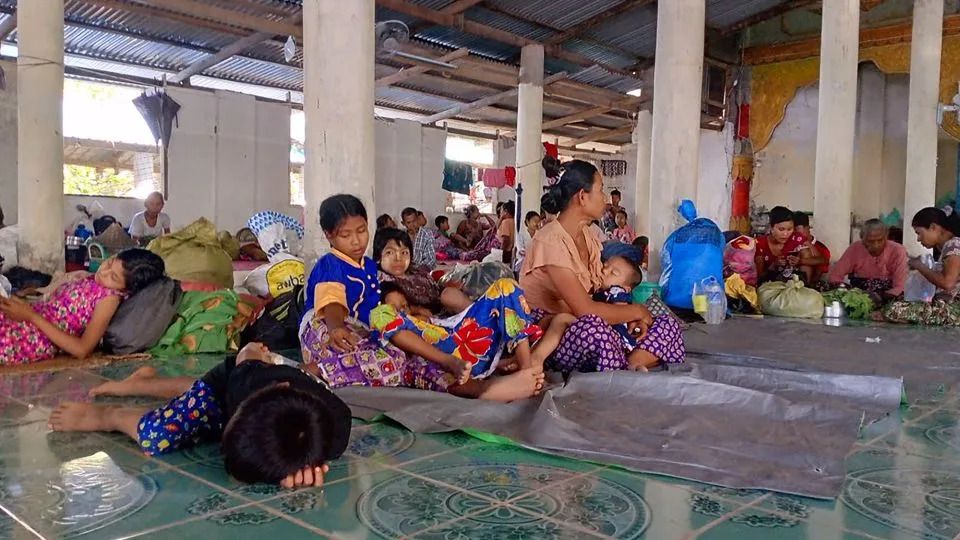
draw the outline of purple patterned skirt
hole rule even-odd
[[[565,332],[557,349],[545,364],[547,368],[559,371],[566,375],[574,371],[585,372],[595,372],[628,369],[627,353],[622,337],[612,326],[596,315],[586,315],[576,320]],[[637,342],[636,348],[652,353],[661,363],[682,363],[685,358],[685,348],[682,331],[679,323],[672,317],[665,316],[655,318],[646,336]],[[546,314],[541,311],[535,314],[535,319],[541,318]]]

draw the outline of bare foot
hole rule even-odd
[[[652,354],[646,351],[639,349],[635,349],[628,357],[628,370],[643,372],[648,372],[650,368],[655,367],[659,364],[659,360]]]
[[[506,358],[502,358],[496,369],[496,373],[500,375],[505,375],[513,373],[517,371],[520,366],[515,357],[510,357]]]
[[[48,427],[54,431],[62,432],[81,431],[110,431],[111,427],[108,418],[108,406],[93,404],[68,402],[60,405],[52,412],[48,421]]]
[[[507,402],[533,397],[542,392],[544,384],[544,375],[542,371],[538,372],[532,368],[527,368],[510,375],[490,379],[479,397],[488,400]]]
[[[103,395],[118,396],[123,396],[138,395],[133,393],[135,382],[156,377],[157,373],[155,368],[147,366],[139,368],[139,369],[122,381],[112,381],[104,383],[93,388],[89,392],[89,397],[95,397]]]
[[[457,378],[457,384],[465,384],[470,378],[472,368],[471,364],[452,355],[448,355],[440,365],[446,370],[452,374]]]

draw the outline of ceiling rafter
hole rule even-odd
[[[198,0],[130,0],[139,4],[164,10],[177,12],[208,21],[219,22],[245,29],[269,33],[281,36],[292,36],[302,40],[302,26],[266,18],[265,16],[252,15],[202,2]]]
[[[793,10],[810,7],[821,4],[823,0],[790,0],[786,2],[757,13],[729,26],[719,29],[718,37],[725,37],[751,26],[777,17]]]
[[[628,0],[615,7],[593,16],[575,25],[561,33],[546,40],[546,43],[553,44],[558,44],[573,38],[577,38],[588,30],[608,20],[615,18],[632,9],[652,4],[655,0]]]

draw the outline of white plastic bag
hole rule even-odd
[[[8,279],[4,276],[0,274],[0,298],[9,298],[12,293],[12,286]]]
[[[268,256],[268,263],[251,271],[244,280],[243,286],[254,295],[264,297],[271,296],[275,298],[282,294],[293,290],[296,285],[305,285],[305,263],[291,253],[288,231],[292,232],[298,240],[303,238],[303,228],[291,217],[275,212],[262,212],[251,217],[248,221],[248,226],[257,237],[261,247]]]
[[[909,302],[924,302],[928,303],[932,301],[937,291],[937,286],[930,282],[917,270],[911,270],[905,282],[904,289],[904,299]],[[928,254],[921,257],[921,262],[930,269],[934,267],[932,256]]]

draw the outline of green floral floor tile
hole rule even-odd
[[[502,505],[485,511],[473,514],[468,517],[432,528],[412,537],[421,540],[477,539],[482,540],[517,539],[546,540],[588,540],[608,538],[580,529],[576,529],[564,523],[525,511],[512,505]]]
[[[57,467],[13,470],[6,468],[0,489],[0,504],[46,538],[59,538],[91,534],[91,538],[117,538],[205,514],[207,510],[190,506],[200,495],[209,493],[209,487],[175,472],[156,472],[144,474],[116,463],[105,454],[99,453],[63,463]],[[235,506],[242,502],[224,493],[225,505]]]
[[[839,540],[866,540],[868,537],[856,533],[833,527],[828,524],[817,524],[784,517],[776,514],[751,509],[751,510],[725,518],[722,522],[701,533],[697,538],[703,540],[767,540],[775,538],[779,540],[821,540],[827,538]]]
[[[395,465],[479,444],[478,440],[458,431],[445,434],[417,434],[390,422],[377,422],[367,423],[358,421],[354,423],[346,455],[380,462],[386,464]]]
[[[960,462],[960,413],[947,410],[939,410],[919,420],[906,425],[901,430],[891,433],[871,444],[883,448],[888,448],[897,452]]]
[[[64,370],[52,373],[33,373],[11,376],[0,382],[0,391],[4,397],[11,397],[23,400],[34,400],[40,397],[51,396],[57,396],[66,401],[80,401],[86,398],[90,389],[95,386],[104,382],[102,378],[90,372],[82,370]]]
[[[0,466],[5,474],[12,475],[36,469],[52,470],[66,463],[96,455],[126,470],[138,473],[156,470],[145,457],[125,447],[114,439],[91,433],[58,433],[50,431],[45,421],[0,429]]]
[[[382,470],[325,486],[322,490],[307,490],[282,496],[266,504],[317,528],[343,538],[396,538],[412,535],[475,514],[488,514],[498,509],[498,504],[479,497],[394,470]]]
[[[212,514],[204,518],[173,525],[159,530],[152,530],[131,538],[155,540],[180,540],[228,538],[232,540],[259,540],[264,538],[287,539],[325,538],[308,529],[258,507],[250,505],[217,514]]]
[[[108,366],[93,369],[92,371],[103,377],[113,380],[117,380],[125,378],[141,367],[146,366],[154,367],[160,375],[172,377],[177,376],[187,376],[198,378],[202,376],[210,369],[223,361],[224,355],[215,355],[197,355],[184,357],[156,358],[147,361],[129,362],[121,362]]]

